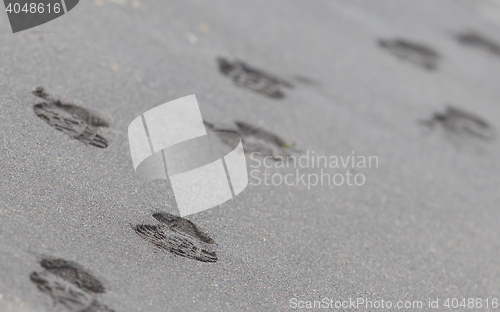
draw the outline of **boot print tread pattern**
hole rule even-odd
[[[132,227],[137,234],[145,240],[151,243],[159,250],[169,252],[175,255],[204,262],[216,262],[218,259],[215,250],[216,244],[207,234],[198,229],[196,225],[187,219],[167,213],[156,213],[152,216],[162,224],[139,224]]]
[[[53,100],[44,92],[43,88],[39,87],[32,93],[42,98],[47,101],[33,105],[33,109],[36,115],[54,128],[75,139],[87,145],[91,145],[101,148],[106,148],[109,144],[107,140],[98,133],[96,128],[101,127],[110,127],[107,122],[98,116],[93,114],[82,108],[72,104],[64,104],[57,100]]]

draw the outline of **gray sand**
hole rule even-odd
[[[500,236],[498,200],[500,146],[498,139],[486,140],[436,124],[432,127],[418,122],[446,110],[447,103],[482,118],[500,132],[500,56],[481,46],[461,44],[454,36],[471,30],[500,43],[500,1],[329,1],[142,1],[138,7],[130,1],[81,1],[71,12],[49,23],[12,35],[5,11],[0,12],[0,140],[0,311],[71,311],[54,302],[30,281],[30,273],[44,271],[39,262],[45,256],[76,262],[102,282],[107,291],[95,297],[113,311],[270,311],[291,309],[289,300],[354,299],[360,297],[375,300],[419,300],[455,298],[500,298]],[[127,140],[127,125],[137,116],[159,104],[195,93],[205,118],[224,125],[240,120],[267,130],[296,145],[298,157],[308,150],[323,155],[373,155],[379,158],[379,168],[361,169],[367,178],[364,186],[252,186],[234,199],[212,209],[187,217],[217,243],[217,263],[206,263],[159,251],[136,234],[130,224],[159,224],[151,215],[156,212],[177,213],[173,194],[165,182],[143,180],[134,173]],[[30,93],[40,85],[53,97],[89,110],[109,121],[110,128],[98,128],[110,145],[103,149],[86,145],[52,128],[34,114],[33,105],[42,101]],[[294,85],[294,89],[282,88],[285,98],[276,99],[240,86],[219,72],[217,57],[236,58]],[[434,71],[420,66],[418,56],[405,59],[380,46],[377,40],[401,38],[431,47],[440,54]],[[286,174],[288,169],[271,168],[268,172]],[[303,169],[304,174],[318,169]]]

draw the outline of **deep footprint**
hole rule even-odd
[[[112,312],[114,311],[98,301],[96,294],[106,292],[102,283],[76,263],[62,259],[46,258],[39,263],[45,270],[38,272],[32,272],[30,275],[30,280],[37,285],[38,289],[52,298],[55,306],[59,305],[65,307],[68,311],[91,312]]]
[[[196,225],[187,219],[167,213],[156,213],[152,216],[163,224],[149,225],[144,224],[132,226],[135,232],[142,238],[151,243],[158,249],[163,251],[167,251],[176,255],[204,262],[216,262],[218,259],[215,251],[216,245],[214,241],[205,233],[198,229]]]
[[[264,157],[269,156],[275,159],[282,157],[291,156],[291,151],[298,151],[294,148],[295,144],[286,141],[277,135],[268,131],[249,124],[244,122],[238,121],[235,122],[236,128],[231,128],[218,126],[213,123],[206,121],[204,121],[206,127],[217,134],[217,132],[229,132],[237,134],[241,138],[245,152],[250,154],[253,153],[259,153],[259,155]],[[236,142],[226,142],[224,137],[221,137],[226,144],[233,146]]]
[[[107,148],[108,142],[105,138],[98,134],[96,128],[101,127],[109,127],[108,123],[97,115],[93,114],[82,108],[71,104],[64,104],[57,100],[51,99],[49,95],[45,93],[43,88],[39,87],[32,93],[35,95],[47,101],[33,105],[35,114],[54,128],[64,133],[72,138],[82,142],[85,144],[95,146],[101,148]]]
[[[497,56],[500,56],[500,44],[482,36],[475,32],[469,32],[465,33],[461,33],[456,35],[456,39],[463,45],[475,47],[486,51]]]
[[[437,69],[438,61],[439,63],[440,56],[438,52],[432,48],[423,44],[412,42],[402,39],[395,39],[391,40],[381,39],[378,42],[379,46],[385,49],[391,53],[398,58],[412,63],[420,67],[424,68],[428,70],[433,70]]]
[[[420,122],[433,128],[437,124],[441,125],[445,131],[455,135],[461,136],[465,135],[484,140],[490,140],[495,138],[495,133],[492,127],[483,119],[473,114],[451,106],[448,106],[444,113],[439,112],[434,114],[432,119]]]
[[[266,73],[264,71],[253,68],[241,61],[237,60],[232,61],[222,58],[217,59],[220,71],[224,75],[230,78],[237,85],[259,93],[275,99],[285,98],[285,95],[281,87],[293,88],[292,84],[282,79]]]

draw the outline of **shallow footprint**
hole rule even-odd
[[[224,58],[219,58],[217,59],[219,66],[220,72],[224,75],[232,79],[235,84],[237,85],[276,99],[284,98],[285,95],[281,87],[293,88],[292,84],[280,78],[271,75],[261,70],[256,69],[239,60],[230,61]]]
[[[105,291],[104,287],[99,280],[98,280],[89,273],[84,270],[81,266],[76,263],[62,259],[57,259],[45,258],[39,264],[49,272],[60,277],[69,282],[83,289],[84,290],[96,293],[104,293]]]
[[[76,263],[62,259],[52,258],[45,258],[39,263],[45,270],[37,272],[30,273],[30,280],[37,285],[38,289],[52,298],[56,308],[62,307],[63,310],[68,311],[91,312],[112,312],[114,311],[98,301],[96,294],[106,292],[102,283]]]
[[[451,134],[459,136],[465,136],[463,135],[474,137],[483,140],[491,140],[495,138],[495,133],[492,127],[483,119],[473,114],[448,105],[444,113],[439,112],[434,114],[432,118],[421,122],[421,123],[431,127],[433,127],[437,124],[441,126],[446,131]]]
[[[51,99],[49,95],[45,92],[43,88],[39,87],[33,93],[33,94],[46,100],[46,102],[38,103],[33,106],[34,113],[40,118],[56,129],[64,133],[72,138],[80,141],[85,144],[94,146],[105,149],[108,145],[108,141],[103,137],[97,133],[97,127],[109,127],[108,123],[97,115],[93,114],[82,108],[72,104],[64,104],[57,100]]]
[[[239,121],[235,122],[236,127],[233,128],[218,126],[213,123],[206,121],[204,121],[205,126],[211,131],[218,133],[228,132],[237,134],[241,138],[245,152],[248,153],[258,153],[259,155],[264,157],[269,156],[275,159],[291,156],[291,151],[299,151],[294,148],[295,144],[286,141],[277,135],[271,132],[249,124],[245,122]],[[235,142],[226,142],[224,135],[220,138],[228,145],[233,146]]]
[[[438,61],[439,63],[440,56],[437,51],[430,47],[420,43],[411,42],[404,39],[395,39],[391,40],[383,39],[379,39],[378,42],[379,46],[388,51],[398,58],[412,63],[420,67],[424,68],[428,70],[433,70],[437,69]]]
[[[216,244],[207,234],[198,229],[196,225],[187,219],[167,213],[156,213],[152,216],[163,224],[151,225],[143,224],[132,226],[135,232],[142,238],[151,243],[158,249],[162,251],[167,251],[176,255],[204,262],[216,262],[218,259],[216,253]]]
[[[459,43],[463,44],[463,45],[475,47],[486,51],[497,56],[500,56],[500,44],[490,39],[486,38],[479,34],[475,32],[469,31],[469,32],[457,34],[456,37]]]

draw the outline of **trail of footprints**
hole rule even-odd
[[[399,38],[393,39],[378,39],[378,45],[398,58],[402,60],[407,61],[427,70],[437,70],[441,55],[433,48],[427,45]],[[500,43],[486,37],[474,31],[469,31],[467,32],[462,32],[455,35],[455,39],[462,45],[483,50],[495,56],[500,56]]]
[[[39,87],[32,93],[46,101],[34,105],[33,109],[36,115],[54,128],[75,139],[85,144],[105,149],[108,145],[108,141],[98,133],[97,128],[102,127],[110,127],[107,122],[98,116],[78,106],[71,104],[65,104],[58,100],[51,99],[49,95],[45,93],[44,88]]]
[[[43,269],[40,271],[35,271],[30,274],[30,279],[38,288],[38,289],[52,298],[54,310],[62,311],[81,312],[114,312],[114,311],[98,301],[98,294],[105,293],[105,289],[101,282],[77,263],[58,258],[43,258],[40,263]]]
[[[101,282],[76,263],[62,259],[45,258],[40,261],[43,270],[30,273],[30,280],[44,293],[51,297],[56,309],[79,312],[115,312],[98,301],[98,294],[104,293],[105,289]],[[152,215],[160,223],[131,225],[134,231],[143,239],[153,245],[155,249],[175,255],[203,262],[213,263],[217,261],[216,243],[193,223],[184,218],[163,212]],[[50,97],[40,86],[32,93],[45,101],[33,105],[35,114],[54,128],[87,145],[103,148],[108,147],[108,141],[97,132],[98,127],[109,127],[108,123],[100,117],[76,105],[63,103]],[[258,152],[261,156],[281,157],[288,156],[295,150],[294,145],[268,131],[241,121],[236,121],[233,127],[224,127],[208,121],[203,121],[210,132],[231,132],[237,134],[242,141],[246,153]],[[294,88],[289,82],[254,68],[241,61],[218,58],[218,64],[221,73],[231,79],[237,85],[275,99],[286,97],[283,88]],[[485,140],[490,140],[496,137],[492,127],[480,117],[449,105],[444,112],[437,112],[430,119],[420,122],[432,128],[438,125],[448,132],[458,135],[466,135]],[[432,48],[425,45],[401,39],[379,39],[379,46],[401,59],[412,63],[427,70],[436,70],[440,59],[439,53]],[[457,34],[456,38],[461,44],[483,49],[495,55],[500,55],[500,45],[473,32]],[[233,146],[235,142],[224,142]]]
[[[426,125],[433,129],[437,124],[447,133],[459,137],[470,137],[482,140],[493,140],[496,136],[493,127],[480,117],[473,114],[452,106],[447,106],[444,112],[436,112],[429,120],[420,121],[421,124]],[[391,40],[383,39],[379,39],[378,43],[380,47],[388,51],[400,59],[414,64],[428,70],[436,70],[440,60],[440,54],[433,48],[423,44],[397,38]],[[494,55],[500,56],[500,45],[492,40],[488,39],[473,31],[459,33],[455,37],[460,44],[477,48],[484,50]]]
[[[237,134],[242,140],[245,152],[250,153],[259,153],[262,157],[269,156],[273,158],[290,156],[292,151],[296,151],[293,144],[285,141],[278,136],[270,132],[241,121],[235,121],[235,127],[223,127],[209,121],[204,121],[207,129],[216,133],[221,132],[231,132]],[[244,62],[237,60],[231,61],[224,58],[217,58],[220,72],[233,80],[236,85],[246,88],[273,98],[284,98],[284,93],[280,87],[293,88],[291,84],[281,79],[249,66]],[[490,140],[495,138],[494,130],[488,123],[473,114],[448,105],[444,113],[435,113],[432,119],[420,122],[433,128],[439,124],[446,132],[459,136],[469,136],[484,140]],[[398,58],[430,71],[437,70],[442,56],[433,48],[424,44],[399,38],[393,39],[378,39],[378,45]],[[457,41],[462,44],[479,48],[500,56],[500,44],[486,38],[475,32],[470,31],[456,35]],[[236,142],[225,142],[230,146]]]

